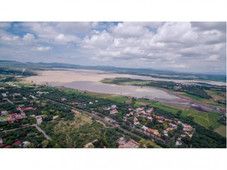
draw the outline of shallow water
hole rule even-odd
[[[66,87],[80,90],[84,90],[92,92],[102,93],[109,94],[114,94],[126,96],[141,98],[155,99],[155,98],[174,99],[179,99],[177,96],[173,95],[170,94],[162,90],[154,88],[142,87],[142,88],[138,86],[128,86],[109,84],[104,84],[99,82],[85,81],[74,81],[76,82],[66,83],[53,82],[52,81],[51,86],[62,86]]]

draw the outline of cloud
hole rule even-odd
[[[23,61],[26,59],[32,62],[34,58],[38,60],[41,55],[40,52],[51,51],[47,57],[43,57],[42,60],[47,61],[55,61],[53,62],[63,61],[71,63],[89,65],[109,65],[127,67],[134,67],[160,69],[166,69],[183,71],[208,72],[225,72],[226,52],[226,23],[222,22],[27,22],[23,23],[0,23],[0,38],[1,52],[0,56],[8,56],[19,59],[23,57]]]
[[[210,56],[205,60],[210,61],[218,61],[219,57],[219,55],[212,55]]]
[[[7,22],[0,22],[0,28],[2,29],[9,28],[11,25],[11,23]]]
[[[28,33],[24,35],[22,39],[25,41],[26,41],[30,42],[34,40],[35,38],[33,34]]]
[[[38,51],[48,51],[52,49],[51,47],[47,47],[39,46],[40,47],[36,47],[31,50]]]

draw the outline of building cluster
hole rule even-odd
[[[117,140],[118,146],[118,148],[137,148],[141,145],[140,144],[132,139],[128,139],[128,140],[123,137],[122,137]]]
[[[3,143],[3,139],[1,137],[0,140],[0,148],[10,148],[14,146],[21,147],[29,147],[27,146],[31,143],[27,141],[20,142],[22,141],[17,141],[15,142],[11,145],[7,145]]]
[[[9,114],[9,112],[5,110],[0,112],[2,113],[1,114],[2,118],[0,118],[0,122],[9,121],[9,123],[14,123],[14,121],[16,121],[20,119],[26,118],[26,116],[24,112],[18,113]]]
[[[115,114],[120,112],[117,110],[117,106],[116,105],[112,105],[109,107],[105,107],[104,109],[105,111],[109,111],[111,115],[115,115]]]
[[[176,141],[176,145],[182,145],[181,139],[187,136],[192,137],[195,130],[192,126],[181,122],[182,121],[177,120],[173,120],[166,118],[162,116],[157,115],[153,113],[154,109],[155,108],[150,108],[146,109],[143,107],[138,107],[140,108],[132,109],[134,108],[129,108],[129,113],[125,116],[123,117],[123,121],[127,122],[129,119],[133,119],[133,125],[138,128],[143,130],[143,131],[147,133],[152,134],[158,137],[164,136],[168,137],[169,135],[169,131],[173,131],[177,129],[180,124],[183,128],[183,131],[181,135]],[[139,121],[139,116],[140,118],[144,118],[148,121],[149,121],[153,122],[155,118],[156,122],[162,124],[164,123],[169,126],[167,127],[162,131],[163,130],[153,129],[148,127]]]

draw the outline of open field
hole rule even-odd
[[[219,126],[216,130],[215,128],[215,132],[216,132],[224,137],[226,137],[226,126],[223,125]]]
[[[198,96],[197,96],[190,94],[183,94],[183,95],[191,98],[199,101],[205,100],[205,99]]]
[[[220,118],[220,114],[218,113],[213,113],[203,112],[192,109],[186,109],[181,112],[182,116],[191,116],[195,119],[193,120],[200,125],[205,127],[206,128],[210,128],[215,129],[221,125],[218,121]],[[136,106],[140,106],[139,102],[147,103],[152,107],[156,107],[171,113],[176,114],[179,110],[178,108],[174,108],[174,107],[167,106],[159,102],[154,102],[146,100],[140,99],[138,100],[137,101]]]
[[[213,97],[214,99],[221,100],[225,100],[226,98],[226,94],[223,92],[219,92],[211,90],[206,90],[206,91],[208,94],[209,95]]]
[[[101,130],[103,129],[103,125],[100,123],[91,119],[89,116],[85,115],[77,115],[73,120],[63,121],[65,120],[56,121],[48,123],[49,124],[42,125],[43,129],[46,129],[50,136],[62,147],[72,148],[76,147],[79,148],[83,148],[84,145],[94,140],[99,138],[101,134]]]

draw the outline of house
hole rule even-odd
[[[146,111],[146,112],[150,113],[153,112],[154,108],[151,108]]]
[[[126,142],[124,137],[122,137],[118,139],[117,142],[119,145],[124,145]]]
[[[35,116],[36,120],[36,122],[39,126],[42,122],[42,116]]]
[[[2,94],[3,97],[7,97],[7,94],[6,93],[2,93]]]
[[[80,105],[84,108],[88,106],[86,104],[82,104]]]
[[[148,128],[147,131],[154,134],[154,135],[159,136],[160,136],[160,135],[159,131],[154,129]]]
[[[15,120],[16,119],[16,115],[17,115],[15,112],[14,114],[10,114],[10,119]]]
[[[70,104],[74,105],[78,105],[82,103],[74,102]]]
[[[118,148],[137,148],[141,145],[140,144],[132,139],[129,139],[127,142],[126,139],[124,144],[119,144]]]
[[[166,117],[165,121],[168,121],[170,123],[174,120],[167,119]]]
[[[177,129],[177,125],[173,124],[174,123],[169,123],[169,124],[172,128]]]
[[[116,109],[118,107],[116,105],[112,105],[111,108],[112,109]]]
[[[12,146],[8,145],[3,148],[10,148]]]
[[[1,116],[7,116],[8,115],[8,111],[4,110],[6,111],[1,111]]]
[[[99,100],[95,100],[96,104],[98,101]]]
[[[54,120],[60,117],[57,115],[55,117],[54,115],[52,119]]]
[[[110,110],[112,108],[108,107],[105,107],[102,109],[106,110]]]
[[[18,146],[22,143],[20,141],[18,141],[12,144],[15,146]]]
[[[185,127],[184,126],[183,131],[190,131],[194,128],[190,127]]]
[[[33,99],[36,99],[36,97],[32,95],[29,96]]]
[[[145,126],[142,126],[142,129],[145,131],[149,128]]]
[[[165,120],[165,117],[159,116],[156,115],[156,118],[161,120]]]
[[[146,118],[149,119],[151,121],[153,121],[153,118],[149,116],[149,117]]]
[[[22,115],[17,114],[16,117],[16,119],[23,119]]]
[[[90,101],[89,103],[90,105],[94,103]]]
[[[173,128],[169,127],[165,129],[168,131],[174,130],[174,128]]]
[[[68,100],[65,98],[61,98],[61,102],[62,101]]]
[[[179,137],[176,139],[179,141],[181,141],[181,138]]]
[[[181,137],[186,137],[186,135],[185,134],[181,134]]]
[[[194,135],[192,134],[190,134],[186,132],[184,133],[187,134],[190,138]]]
[[[25,108],[22,108],[23,111],[32,110],[37,110],[37,108],[29,107]]]
[[[175,145],[178,146],[182,145],[182,142],[180,141],[176,141]]]
[[[161,120],[157,120],[157,122],[162,123],[164,122]]]
[[[110,110],[110,114],[114,115],[115,113],[119,113],[116,109],[111,111]]]
[[[87,143],[83,148],[93,148],[96,147],[92,144],[94,143],[89,142],[91,143]]]
[[[27,147],[30,143],[31,142],[25,141],[21,143],[20,146],[23,147]]]
[[[75,110],[71,110],[71,113],[72,111],[75,115],[79,115],[80,113],[80,112]]]
[[[167,136],[168,136],[168,131],[166,130],[164,130],[164,135]]]

